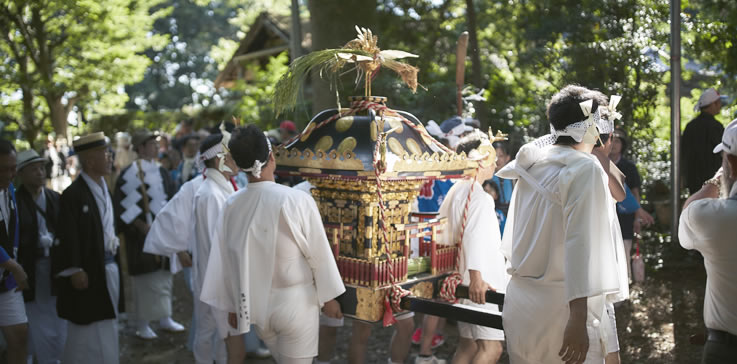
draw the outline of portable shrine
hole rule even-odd
[[[341,49],[331,50],[334,56],[318,66],[339,69],[342,63],[354,63],[365,80],[365,96],[349,97],[350,107],[329,109],[318,113],[300,134],[274,150],[278,174],[284,176],[301,176],[313,186],[311,192],[318,206],[330,244],[347,291],[340,299],[344,314],[364,321],[379,322],[388,308],[389,296],[397,286],[410,291],[412,295],[401,299],[401,307],[442,316],[452,316],[459,320],[501,327],[500,317],[427,300],[437,296],[440,281],[450,272],[456,270],[458,247],[438,244],[438,235],[445,223],[444,219],[412,215],[411,205],[418,196],[422,185],[430,179],[471,178],[478,167],[478,162],[452,151],[430,136],[420,121],[410,113],[389,108],[385,97],[370,96],[370,77],[378,68],[378,63],[392,62],[390,69],[397,71],[411,88],[416,86],[416,68],[395,59],[414,56],[398,51],[380,51],[376,45],[376,38],[368,30],[358,29],[359,37]],[[301,76],[293,73],[300,68],[306,70],[317,65],[300,65],[306,59],[297,59],[277,87],[296,89],[288,84]],[[503,296],[489,292],[489,302],[502,304]],[[412,258],[411,242],[417,238],[418,257]],[[276,102],[288,102],[278,95]]]

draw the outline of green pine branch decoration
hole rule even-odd
[[[309,72],[318,69],[321,75],[325,72],[329,72],[335,75],[352,58],[374,57],[369,53],[361,50],[344,48],[342,49],[330,49],[315,51],[294,60],[291,64],[287,72],[280,78],[275,87],[273,101],[273,108],[277,116],[286,111],[292,110],[296,105],[297,101],[297,97]]]

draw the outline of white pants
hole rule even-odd
[[[305,362],[309,363],[318,352],[319,317],[320,309],[318,303],[316,289],[314,284],[309,284],[277,289],[272,289],[270,300],[271,304],[267,327],[256,327],[256,331],[272,353],[278,363],[300,363],[292,359],[310,359]]]
[[[458,324],[459,335],[463,338],[478,340],[500,341],[504,341],[504,331],[488,327],[462,322],[458,321],[457,326]],[[501,314],[496,304],[477,304],[467,299],[461,299],[461,306],[469,306],[474,308],[483,310],[487,312],[499,315]]]
[[[11,290],[0,294],[0,327],[12,326],[27,323],[28,321],[26,314],[22,292],[13,289]]]
[[[216,309],[210,306],[198,299],[195,299],[194,308],[194,314],[196,317],[197,323],[194,340],[193,349],[195,360],[198,364],[203,363],[212,364],[213,360],[218,364],[227,363],[227,353],[224,339],[221,336],[218,331],[219,322],[224,321],[227,326],[227,313]]]
[[[58,317],[56,309],[56,297],[51,295],[50,274],[50,259],[46,257],[36,261],[35,297],[33,301],[26,303],[26,310],[29,320],[29,348],[28,353],[36,358],[39,364],[48,364],[60,362],[63,353],[67,332],[67,321]]]
[[[136,320],[140,322],[147,322],[162,319],[171,316],[172,308],[172,302],[171,302],[173,283],[172,274],[167,270],[159,270],[149,273],[133,276],[131,278]]]
[[[88,325],[79,325],[69,322],[67,337],[64,353],[63,363],[86,364],[119,364],[119,348],[117,319],[101,320]],[[117,317],[119,293],[119,271],[116,263],[110,263],[105,265],[107,286]]]
[[[563,362],[558,354],[563,342],[563,336],[570,312],[563,285],[539,283],[524,279],[512,278],[509,283],[505,297],[504,310],[502,314],[508,352],[511,364],[550,364]],[[589,349],[584,363],[604,364],[604,358],[600,334],[598,328],[599,323],[594,323],[589,316],[587,320],[587,330],[589,338]]]

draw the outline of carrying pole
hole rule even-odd
[[[680,179],[681,170],[680,162],[681,158],[680,147],[681,126],[680,119],[680,98],[681,76],[681,22],[680,18],[681,0],[671,0],[671,12],[670,16],[671,28],[671,50],[670,54],[671,78],[671,191],[672,222],[671,222],[673,242],[677,244],[678,225],[680,214],[680,190],[681,192]]]

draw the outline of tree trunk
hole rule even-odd
[[[482,67],[481,63],[477,29],[476,9],[475,9],[473,0],[466,0],[469,38],[469,50],[472,66],[471,84],[478,89],[483,89],[487,87],[484,82],[482,72]],[[490,120],[488,107],[486,103],[481,101],[475,103],[476,116],[480,121],[483,129],[490,124]]]
[[[33,105],[34,96],[28,84],[24,84],[22,87],[23,111],[22,121],[19,126],[25,138],[32,146],[41,130],[43,124],[43,120],[38,121],[35,115],[35,109]]]
[[[53,128],[57,135],[57,137],[66,137],[68,111],[72,109],[62,103],[62,94],[46,94],[45,98],[48,104],[50,117]]]
[[[377,0],[309,0],[308,5],[311,17],[312,45],[312,50],[318,50],[341,47],[356,36],[355,26],[370,28],[380,36],[380,29],[374,29],[376,24],[375,18],[376,14]],[[314,72],[311,76],[312,87],[313,115],[324,109],[337,107],[336,102],[336,89],[330,87],[330,83],[326,79],[322,79],[318,73]],[[354,74],[349,74],[341,83],[349,90],[353,89]],[[341,94],[341,104],[345,104],[347,95]]]
[[[23,134],[24,137],[30,144],[32,146],[39,134],[43,125],[43,119],[37,121],[36,114],[36,110],[34,106],[34,100],[35,96],[33,93],[31,77],[29,74],[28,65],[28,58],[24,56],[25,57],[19,57],[18,62],[21,76],[23,81],[20,83],[21,87],[23,107],[21,123],[19,123],[19,128]]]

